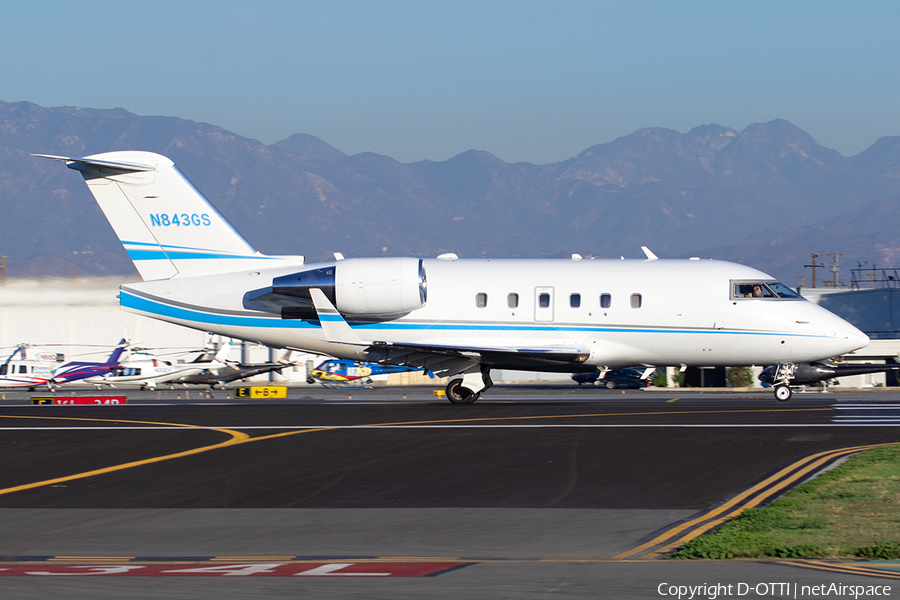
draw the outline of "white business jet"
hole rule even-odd
[[[868,345],[868,337],[842,319],[801,297],[763,272],[734,263],[695,259],[663,260],[645,248],[646,260],[483,259],[351,258],[306,266],[302,256],[267,256],[256,251],[166,157],[149,152],[119,151],[79,158],[44,155],[79,171],[129,254],[144,282],[120,286],[120,303],[124,310],[213,333],[279,347],[362,361],[417,367],[450,379],[446,396],[454,403],[474,403],[491,384],[491,369],[573,372],[642,365],[648,375],[655,366],[780,365],[774,392],[779,400],[789,400],[793,364],[837,356]]]

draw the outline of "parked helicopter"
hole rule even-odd
[[[105,385],[114,387],[118,384],[140,385],[142,389],[155,389],[159,383],[170,383],[185,377],[207,371],[217,371],[228,366],[223,362],[231,346],[225,343],[210,360],[180,364],[176,364],[148,353],[146,349],[127,345],[128,357],[103,374],[87,378],[83,381],[99,387]]]
[[[116,367],[121,356],[127,346],[127,340],[123,339],[116,345],[105,362],[76,360],[65,362],[65,354],[54,352],[43,346],[39,348],[26,344],[20,344],[0,366],[0,387],[27,387],[31,389],[45,386],[51,389],[59,385],[96,377],[101,377],[110,373]]]
[[[258,375],[273,372],[281,372],[284,368],[294,366],[295,362],[290,361],[292,351],[288,351],[283,358],[275,362],[253,363],[246,363],[229,360],[225,356],[221,360],[226,366],[213,369],[205,369],[199,372],[184,376],[177,380],[178,383],[200,385],[207,385],[214,388],[223,384],[241,380]],[[209,349],[188,364],[205,363],[209,364],[213,361],[216,351]]]
[[[319,382],[326,387],[364,387],[370,390],[373,386],[372,376],[422,370],[417,368],[385,365],[376,363],[355,361],[347,359],[330,359],[323,362],[311,371],[307,378],[307,383]],[[434,376],[429,372],[430,377]]]

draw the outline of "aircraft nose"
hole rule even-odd
[[[847,323],[842,333],[844,340],[846,340],[848,349],[844,352],[851,352],[867,346],[871,339],[864,333],[851,324]]]
[[[870,341],[869,337],[852,324],[836,314],[825,311],[819,323],[820,331],[833,339],[830,349],[834,356],[846,354],[867,346]]]

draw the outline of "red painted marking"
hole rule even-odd
[[[444,571],[464,566],[469,563],[458,562],[358,563],[318,563],[311,563],[179,564],[109,564],[69,565],[53,564],[0,566],[0,576],[48,576],[52,577],[83,576],[228,576],[232,577],[261,576],[342,577],[420,577],[437,575]]]
[[[58,405],[117,405],[126,403],[126,396],[82,396],[80,397],[54,397],[53,404]]]

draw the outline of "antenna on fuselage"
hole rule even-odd
[[[644,252],[647,259],[650,260],[658,260],[658,256],[653,253],[647,246],[641,246],[642,251]]]

